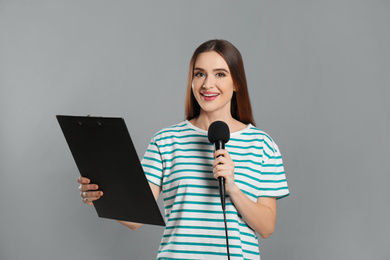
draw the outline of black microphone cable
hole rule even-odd
[[[223,213],[225,229],[226,242],[228,259],[230,260],[229,244],[228,233],[226,215],[225,197],[225,190],[224,179],[223,177],[219,177],[220,185],[219,187],[220,191],[221,198],[221,202]]]
[[[209,142],[213,143],[215,147],[215,151],[221,149],[225,149],[225,143],[229,142],[230,136],[230,132],[229,128],[225,122],[221,121],[215,121],[209,126],[208,135]],[[219,177],[219,191],[221,200],[221,204],[223,212],[224,222],[225,228],[226,244],[227,250],[228,260],[230,260],[229,244],[227,224],[226,216],[225,193],[225,180],[223,177]]]

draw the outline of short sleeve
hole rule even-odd
[[[258,197],[275,197],[278,199],[289,195],[289,191],[286,178],[281,154],[278,147],[274,141],[270,138],[264,138],[263,151],[263,158],[261,168],[261,176],[260,182],[261,186],[259,188]]]
[[[163,163],[160,152],[156,143],[154,139],[153,138],[149,144],[149,145],[141,162],[141,164],[145,173],[147,180],[152,183],[160,187],[162,186],[163,177]]]

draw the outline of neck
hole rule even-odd
[[[236,121],[231,115],[230,113],[228,114],[221,114],[219,115],[215,113],[212,114],[201,111],[199,116],[198,117],[193,119],[192,122],[195,126],[199,128],[207,131],[210,124],[216,121],[224,121],[229,127],[233,126]]]

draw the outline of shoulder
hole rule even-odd
[[[153,139],[156,141],[178,135],[182,135],[184,133],[188,132],[193,131],[193,129],[189,127],[186,121],[182,121],[182,122],[166,127],[162,129],[155,134],[152,139]]]
[[[278,149],[276,144],[269,134],[263,130],[250,124],[241,134],[242,138],[248,139],[255,140],[262,143],[263,147],[267,147],[266,149],[272,150],[275,151]]]

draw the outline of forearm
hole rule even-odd
[[[142,226],[144,224],[136,223],[132,222],[124,221],[117,220],[119,223],[133,230],[135,230]]]
[[[241,215],[247,224],[258,233],[260,234],[262,238],[266,238],[270,236],[273,232],[275,227],[276,219],[276,202],[275,198],[266,198],[270,200],[267,201],[268,205],[265,205],[259,202],[254,202],[247,197],[238,187],[239,186],[234,185],[234,187],[230,189],[229,194],[231,199],[238,211]]]

